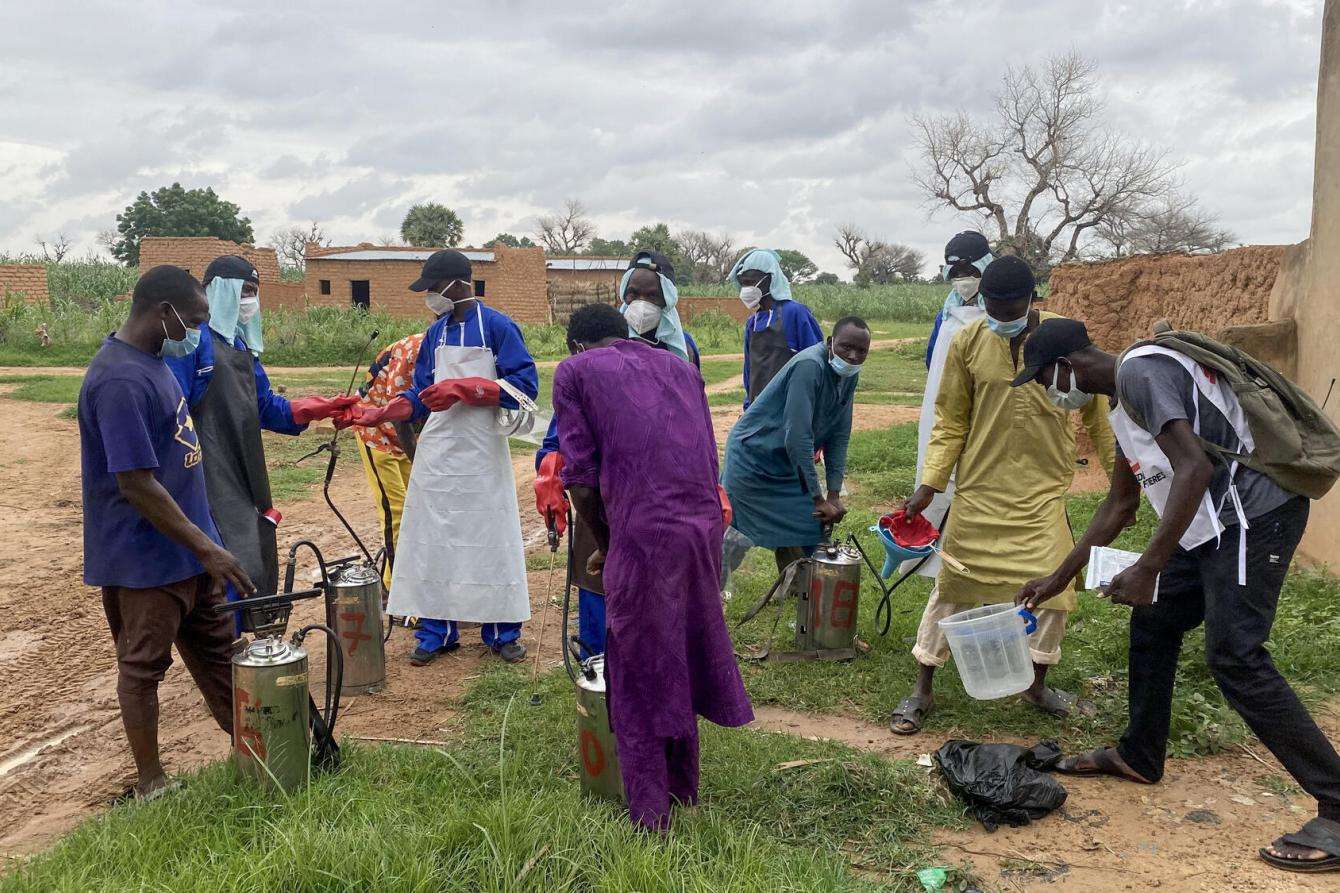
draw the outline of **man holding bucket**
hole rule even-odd
[[[578,353],[559,364],[554,377],[553,400],[565,461],[561,474],[578,514],[589,521],[598,550],[587,561],[587,571],[602,576],[606,601],[606,664],[609,712],[631,818],[639,826],[661,830],[668,826],[672,799],[684,804],[696,802],[698,787],[698,715],[724,726],[742,726],[753,719],[722,612],[718,587],[724,519],[717,486],[717,455],[711,417],[700,373],[677,355],[628,336],[627,322],[613,307],[598,304],[580,308],[569,321],[568,338]]]
[[[511,319],[475,298],[470,260],[458,250],[434,252],[410,290],[428,293],[429,306],[441,316],[427,329],[415,366],[412,385],[382,408],[362,407],[338,423],[373,427],[387,421],[428,420],[418,441],[404,508],[387,610],[394,615],[420,617],[411,663],[419,667],[460,646],[457,621],[479,622],[484,643],[507,662],[523,661],[526,651],[520,642],[521,624],[531,616],[523,545],[508,438],[497,425],[497,408],[518,408],[518,401],[503,389],[502,383],[533,400],[538,392],[538,375],[519,328]]]
[[[926,449],[920,485],[903,506],[907,518],[917,518],[955,480],[953,509],[944,528],[943,545],[967,570],[943,566],[920,622],[914,654],[920,669],[913,693],[898,705],[891,717],[891,730],[901,735],[918,733],[933,707],[932,684],[935,670],[946,663],[950,651],[939,621],[975,606],[1012,601],[1020,585],[1034,575],[1038,565],[1061,559],[1074,544],[1064,504],[1076,464],[1076,439],[1069,409],[1078,409],[1105,468],[1110,469],[1115,451],[1103,401],[1056,398],[1039,389],[1014,389],[1009,385],[1021,367],[1021,348],[1041,320],[1055,316],[1035,309],[1035,279],[1026,262],[1009,255],[990,262],[979,283],[986,316],[962,327],[950,340],[936,399],[934,428]],[[1028,702],[1053,715],[1068,715],[1075,698],[1045,685],[1046,671],[1060,660],[1067,615],[1076,605],[1074,580],[1068,580],[1058,600],[1041,612],[1029,645],[1035,672],[1034,684],[1021,694]]]

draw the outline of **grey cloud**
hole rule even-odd
[[[357,217],[388,202],[395,200],[406,184],[406,180],[377,173],[370,173],[352,180],[337,188],[306,196],[290,205],[287,212],[296,219],[309,220],[329,220],[350,217]]]

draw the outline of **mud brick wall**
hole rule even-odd
[[[281,280],[276,252],[270,248],[261,248],[210,237],[149,237],[142,239],[140,249],[140,270],[145,271],[160,264],[169,264],[185,268],[198,279],[203,279],[204,272],[209,263],[221,256],[235,254],[244,257],[254,265],[259,273],[262,284],[277,283]]]
[[[45,302],[49,298],[46,266],[39,264],[0,264],[0,300],[11,296],[20,297],[30,303]]]
[[[1099,263],[1062,265],[1053,271],[1047,309],[1084,321],[1095,343],[1107,350],[1116,352],[1149,335],[1153,322],[1166,317],[1176,327],[1214,334],[1229,326],[1267,321],[1271,296],[1286,246],[1249,246],[1209,255],[1173,254],[1135,257]]]
[[[422,261],[411,258],[364,261],[348,261],[323,258],[327,254],[361,250],[393,251],[397,250],[368,245],[308,249],[305,282],[308,305],[351,306],[353,302],[353,281],[368,281],[371,308],[399,316],[422,318],[427,314],[422,293],[410,292],[409,287],[420,275]],[[495,261],[476,261],[472,263],[472,278],[484,282],[484,301],[490,306],[508,315],[518,322],[548,323],[551,317],[542,249],[494,247]],[[329,294],[322,294],[322,281],[329,283]]]
[[[263,284],[261,291],[262,310],[284,309],[300,311],[305,310],[309,305],[305,292],[305,283],[280,281]]]

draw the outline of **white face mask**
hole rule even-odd
[[[625,306],[624,315],[631,330],[635,333],[641,335],[647,335],[654,332],[660,322],[662,311],[656,304],[643,300],[636,300]]]
[[[1071,373],[1071,382],[1070,389],[1064,392],[1060,391],[1058,386],[1061,363],[1056,363],[1052,384],[1047,387],[1047,396],[1051,403],[1057,407],[1066,411],[1077,410],[1085,406],[1093,399],[1092,395],[1079,390],[1074,387],[1073,369]]]
[[[951,283],[954,290],[965,302],[973,300],[978,294],[980,283],[980,279],[976,277],[967,276],[952,279]]]
[[[443,293],[432,292],[430,291],[425,294],[425,303],[429,310],[436,316],[441,316],[453,311],[455,302]]]
[[[756,286],[745,286],[740,289],[739,295],[740,299],[749,310],[755,310],[759,305],[763,296],[762,290]]]
[[[238,316],[239,322],[244,325],[257,315],[260,309],[260,304],[258,294],[257,296],[243,297],[240,302]]]

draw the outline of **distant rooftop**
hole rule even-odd
[[[362,261],[397,261],[420,262],[426,261],[435,251],[430,249],[420,250],[372,249],[358,249],[318,255],[310,259],[319,260]],[[476,251],[467,250],[460,252],[473,262],[492,262],[496,260],[494,251]]]
[[[587,257],[555,257],[546,259],[546,269],[557,270],[624,270],[628,263],[628,259]]]

